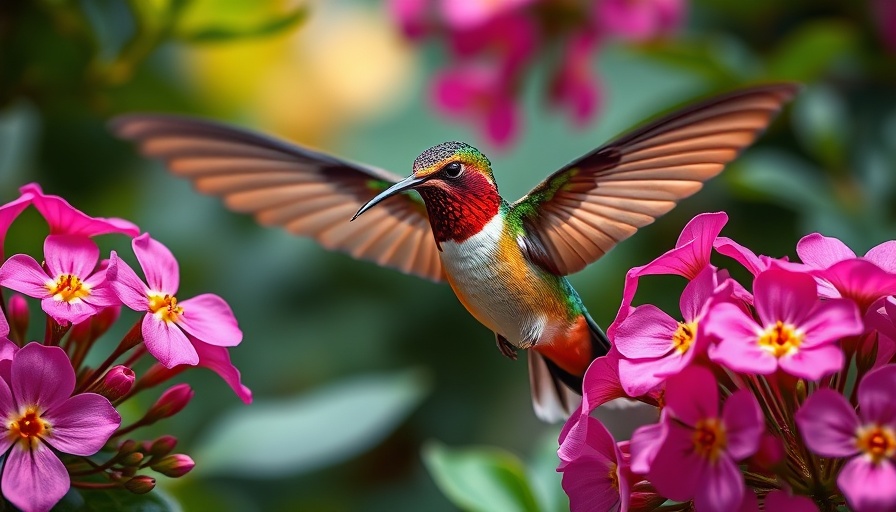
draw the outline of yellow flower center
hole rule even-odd
[[[875,464],[892,457],[896,452],[896,434],[891,427],[875,425],[866,425],[858,429],[856,443],[858,449],[862,452]]]
[[[50,429],[50,424],[41,418],[38,407],[32,406],[25,409],[24,413],[20,414],[17,418],[14,416],[8,424],[8,435],[13,442],[19,441],[31,448],[33,448],[37,443]]]
[[[77,276],[70,274],[61,274],[55,282],[47,283],[45,286],[55,300],[62,302],[72,302],[81,299],[90,295],[90,287],[80,280]]]
[[[679,322],[678,327],[672,338],[672,346],[682,354],[688,351],[696,338],[697,332],[697,322],[693,322],[687,323],[683,322]]]
[[[719,418],[706,418],[697,423],[692,439],[696,453],[702,457],[707,459],[711,462],[715,462],[724,450],[727,444],[724,426]]]
[[[183,314],[183,308],[177,305],[177,300],[175,296],[167,294],[163,295],[150,293],[148,296],[149,302],[149,310],[158,318],[167,322],[175,322],[179,316]]]
[[[619,489],[619,480],[617,470],[618,466],[615,462],[610,465],[608,477],[610,478],[611,484],[613,488],[618,491]]]
[[[793,325],[785,323],[781,321],[777,321],[774,325],[768,327],[765,331],[761,333],[758,339],[758,344],[765,350],[773,354],[776,358],[780,358],[786,355],[790,355],[798,351],[798,349],[802,342],[804,334],[798,331]]]

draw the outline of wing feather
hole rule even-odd
[[[528,235],[519,239],[530,259],[549,271],[563,276],[578,271],[601,257],[617,243],[672,209],[680,200],[697,192],[705,181],[715,176],[765,129],[782,106],[794,96],[800,87],[794,84],[774,84],[748,88],[707,100],[673,113],[625,135],[577,159],[551,175],[524,197],[512,205],[511,214],[519,217]]]
[[[424,206],[414,196],[399,194],[384,201],[374,210],[352,222],[350,218],[360,207],[400,178],[383,170],[360,165],[272,138],[209,121],[169,115],[128,115],[112,120],[111,128],[120,137],[137,141],[143,155],[164,160],[172,174],[190,180],[197,191],[222,198],[227,206],[236,211],[253,214],[260,224],[281,226],[292,234],[313,237],[326,248],[347,253],[354,257],[436,281],[443,280],[443,271]]]

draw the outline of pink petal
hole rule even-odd
[[[570,463],[564,467],[561,485],[569,498],[570,512],[579,512],[602,511],[612,512],[623,510],[620,492],[613,484],[608,467],[595,465],[592,460],[580,459]],[[624,483],[620,478],[619,482]]]
[[[758,344],[758,327],[750,317],[742,310],[733,304],[727,303],[720,303],[712,307],[706,317],[705,324],[706,331],[721,339],[717,345],[709,347],[709,357],[714,361],[719,362],[731,369],[742,372],[766,374],[774,372],[777,367],[777,359],[771,354],[763,350]]]
[[[814,271],[814,274],[829,281],[843,297],[854,300],[863,312],[879,298],[896,294],[896,274],[889,273],[871,262],[861,259],[853,259],[839,262],[825,270]]]
[[[715,418],[719,416],[719,397],[717,384],[712,372],[705,368],[698,366],[690,366],[677,375],[670,377],[667,381],[665,395],[667,408],[675,418],[692,427],[702,420],[708,418]]]
[[[896,240],[891,240],[882,243],[872,248],[865,254],[864,258],[873,263],[882,269],[890,273],[896,273]]]
[[[754,296],[756,310],[762,324],[766,326],[773,325],[779,320],[800,327],[818,301],[815,281],[811,275],[787,271],[782,269],[772,268],[759,274],[754,281]]]
[[[837,480],[838,486],[846,498],[850,508],[856,512],[875,512],[892,511],[896,506],[896,469],[888,458],[877,465],[861,456],[857,456],[848,461],[839,474]]]
[[[675,351],[665,357],[654,359],[639,359],[631,360],[622,358],[619,362],[619,376],[620,382],[626,394],[631,397],[639,397],[647,394],[658,387],[669,376],[677,374],[693,359],[693,351],[689,351],[683,354]]]
[[[30,256],[23,254],[16,254],[7,259],[0,268],[0,285],[6,287],[35,298],[43,298],[49,296],[48,285],[52,285],[54,281],[46,273],[39,263]]]
[[[661,419],[660,423],[647,425],[640,427],[633,432],[630,445],[631,457],[630,466],[632,472],[644,475],[649,472],[653,461],[657,453],[663,445],[666,435],[668,422]]]
[[[241,383],[241,376],[239,371],[231,362],[228,350],[226,348],[212,345],[198,341],[193,341],[193,345],[198,354],[199,360],[198,365],[209,369],[218,374],[231,388],[235,393],[244,403],[248,404],[252,402],[252,393],[250,389]]]
[[[887,365],[870,372],[863,377],[858,388],[858,396],[859,410],[864,423],[872,422],[896,428],[896,403],[893,399],[893,392],[896,388],[896,366]]]
[[[715,291],[716,275],[716,269],[708,264],[700,273],[685,286],[679,301],[679,305],[684,321],[689,322],[696,320],[701,316],[701,312],[710,300]]]
[[[74,208],[65,200],[58,196],[52,195],[45,195],[37,184],[32,183],[21,188],[20,192],[33,194],[32,203],[45,219],[50,227],[51,234],[67,234],[85,236],[89,237],[103,234],[118,233],[133,237],[139,234],[139,228],[135,225],[122,219],[112,218],[108,219],[91,217]]]
[[[183,313],[176,322],[189,334],[206,343],[221,346],[233,346],[239,344],[242,339],[242,333],[238,327],[237,322],[228,304],[219,296],[212,294],[204,294],[178,303],[183,309]]]
[[[854,454],[858,451],[855,442],[856,430],[860,427],[859,420],[853,407],[841,394],[829,389],[819,389],[809,396],[797,412],[795,418],[798,429],[807,446],[816,454],[828,457],[844,457]]]
[[[28,451],[16,446],[8,454],[3,468],[2,483],[2,492],[4,497],[25,512],[44,512],[49,510],[66,494],[70,486],[70,478],[64,465],[51,449],[41,442],[32,450]]]
[[[179,286],[179,272],[178,263],[169,249],[159,242],[149,237],[148,232],[133,239],[132,244],[134,252],[146,277],[148,285],[151,291],[158,292],[165,294],[175,295]]]
[[[57,300],[51,297],[41,300],[42,309],[50,316],[60,324],[67,322],[74,324],[82,322],[95,314],[97,310],[94,306],[80,299],[69,302]]]
[[[85,279],[93,273],[99,259],[99,248],[90,238],[82,236],[64,235],[49,235],[44,241],[44,254],[49,274],[55,278],[62,274],[71,274],[82,280]]]
[[[119,426],[121,422],[121,417],[108,399],[100,395],[92,393],[83,393],[73,396],[62,403],[46,411],[45,416],[52,425],[51,435],[47,438],[47,442],[57,450],[66,453],[85,456],[92,455],[100,450]]]
[[[196,350],[182,330],[174,324],[157,318],[149,312],[144,318],[142,324],[142,332],[147,350],[163,365],[168,368],[183,364],[194,366],[200,361]]]
[[[51,347],[32,342],[19,350],[13,360],[11,368],[11,387],[13,395],[19,407],[35,405],[39,405],[46,409],[51,408],[64,402],[73,392],[75,385],[75,373],[65,351],[58,347]]]
[[[818,303],[811,316],[798,326],[804,330],[805,334],[803,345],[812,346],[834,342],[845,337],[861,334],[863,330],[863,323],[856,305],[849,300],[841,299],[831,299]]]
[[[781,357],[778,361],[779,366],[788,373],[795,376],[812,380],[817,380],[826,375],[832,374],[842,369],[844,364],[844,355],[838,344],[809,347],[801,347],[796,353]]]
[[[856,258],[856,254],[840,240],[832,237],[826,237],[818,233],[813,233],[803,237],[797,244],[796,251],[801,261],[815,268],[821,269],[825,269],[840,261]]]
[[[718,237],[714,243],[716,251],[735,260],[743,266],[755,276],[768,268],[767,264],[749,249],[726,237]]]
[[[723,455],[713,464],[707,464],[703,479],[705,483],[697,488],[694,503],[696,510],[711,512],[726,512],[738,509],[743,500],[744,492],[744,482],[743,477],[738,467],[729,457]]]
[[[121,302],[130,308],[137,311],[148,311],[148,296],[149,290],[136,274],[130,266],[118,257],[115,251],[112,251],[110,257],[108,266],[106,270],[106,278],[109,285]]]
[[[16,413],[18,408],[12,395],[12,392],[9,385],[5,379],[0,378],[0,417],[7,418],[11,414]],[[8,429],[8,425],[0,425],[0,453],[4,453],[8,449],[12,442],[8,435],[3,435]]]
[[[633,312],[618,326],[615,334],[614,343],[618,351],[626,358],[655,358],[664,356],[674,349],[672,342],[672,338],[678,327],[678,322],[654,305],[647,304],[635,308]]]
[[[761,437],[766,428],[762,412],[755,398],[748,390],[743,389],[735,392],[727,399],[723,407],[722,416],[728,442],[726,450],[735,461],[742,460],[754,454],[758,450]]]
[[[709,462],[695,452],[692,438],[693,430],[674,422],[667,422],[667,432],[663,443],[650,466],[649,481],[654,484],[659,494],[669,499],[677,501],[688,501],[694,497],[699,487],[706,485],[705,473]]]
[[[618,374],[618,352],[612,347],[610,351],[606,356],[599,357],[592,362],[586,372],[583,382],[583,408],[589,413],[599,406],[614,399],[626,396],[621,386]]]
[[[26,207],[32,203],[32,193],[24,193],[18,198],[10,202],[0,206],[0,260],[3,256],[3,246],[7,232],[11,224]]]
[[[764,508],[765,512],[818,512],[818,508],[810,497],[798,495],[790,495],[788,492],[781,490],[769,492],[764,501]]]

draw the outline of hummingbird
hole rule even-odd
[[[518,349],[527,351],[533,405],[538,418],[555,422],[569,416],[580,403],[583,375],[591,362],[609,351],[611,342],[589,314],[567,277],[593,263],[619,243],[696,192],[757,138],[800,86],[784,83],[752,86],[699,102],[649,122],[566,164],[514,203],[502,199],[488,157],[464,142],[445,142],[427,149],[414,160],[411,174],[404,178],[386,171],[215,122],[165,114],[131,114],[114,119],[109,126],[120,137],[137,141],[143,155],[163,159],[171,173],[190,180],[198,192],[222,197],[229,209],[252,214],[261,225],[280,226],[292,234],[315,238],[323,247],[438,282],[447,282],[468,312],[494,333],[497,347],[503,355],[516,360]]]

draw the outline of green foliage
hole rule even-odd
[[[191,43],[203,43],[226,42],[241,39],[270,36],[293,28],[306,19],[309,10],[303,6],[286,13],[261,22],[255,25],[244,27],[222,26],[210,26],[190,31],[186,30],[177,34],[178,39]]]
[[[110,490],[97,490],[71,489],[53,509],[54,512],[118,512],[122,511],[135,512],[181,512],[181,507],[164,492],[158,489],[145,494],[135,494],[122,489]]]
[[[264,401],[235,409],[214,423],[214,427],[204,435],[195,452],[197,463],[195,474],[224,474],[255,478],[281,477],[332,465],[354,456],[374,446],[406,419],[429,392],[428,378],[422,371],[411,370],[397,373],[354,377],[298,397],[276,401]]]

